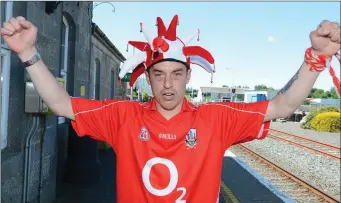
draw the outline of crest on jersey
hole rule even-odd
[[[185,142],[186,146],[188,146],[190,148],[195,148],[198,142],[197,139],[196,133],[196,129],[192,129],[194,128],[190,129],[187,135],[186,136]]]
[[[148,141],[150,138],[150,136],[149,132],[145,126],[144,125],[141,129],[139,136],[140,139],[144,141]]]

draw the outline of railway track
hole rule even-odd
[[[335,199],[331,196],[318,189],[302,180],[296,176],[273,163],[246,147],[241,144],[232,147],[231,151],[247,164],[255,170],[262,176],[270,182],[290,198],[296,202],[301,203],[338,203],[339,201]]]
[[[340,152],[340,147],[335,146],[320,142],[306,138],[288,133],[274,129],[270,129],[268,136],[268,137],[292,144],[293,145],[309,150],[313,151],[316,153],[322,154],[324,156],[332,158],[338,161],[341,161]]]

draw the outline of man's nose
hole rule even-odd
[[[164,88],[168,88],[167,89],[172,87],[173,85],[173,79],[171,75],[172,74],[167,74],[164,81]]]

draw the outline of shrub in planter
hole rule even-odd
[[[317,115],[316,116],[312,121],[311,124],[312,129],[317,130],[315,131],[330,132],[341,132],[341,127],[340,112],[324,112],[326,113],[321,113]]]

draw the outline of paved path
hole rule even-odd
[[[63,183],[63,185],[60,193],[63,194],[56,198],[58,199],[54,203],[116,203],[116,162],[114,152],[110,149],[106,151],[99,151],[99,157],[101,164],[101,168],[102,178],[100,182],[96,184],[92,184],[86,185],[87,184],[77,185]]]

